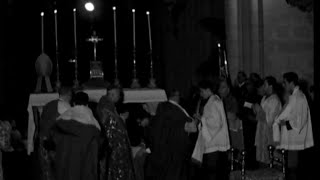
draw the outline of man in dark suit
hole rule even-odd
[[[187,179],[187,170],[189,155],[188,150],[190,143],[188,133],[196,130],[195,125],[194,128],[190,128],[191,124],[193,121],[184,108],[179,105],[180,97],[179,91],[175,90],[169,93],[169,101],[159,104],[152,128],[152,146],[151,153],[147,167],[146,175],[147,179],[156,180],[182,180]]]

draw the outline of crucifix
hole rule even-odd
[[[91,37],[87,39],[87,41],[93,43],[94,47],[93,52],[94,50],[94,61],[91,61],[90,64],[90,77],[91,79],[96,78],[104,78],[104,74],[102,68],[102,62],[98,61],[97,60],[97,44],[101,41],[103,41],[103,39],[97,36],[95,31],[93,31],[93,33]]]
[[[103,41],[103,38],[99,38],[96,34],[96,31],[93,31],[93,35],[89,38],[87,40],[88,42],[92,42],[94,46],[94,61],[98,60],[97,59],[97,44],[101,41]]]

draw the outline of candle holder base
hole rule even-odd
[[[57,93],[61,87],[61,83],[60,80],[57,80],[55,84],[55,89]]]
[[[73,81],[74,85],[73,83],[73,88],[76,89],[77,89],[81,86],[79,86],[79,81],[77,79]]]
[[[148,87],[151,88],[156,88],[157,87],[156,82],[157,81],[153,78],[150,78],[149,81]]]
[[[132,81],[131,86],[131,88],[140,88],[139,80],[136,78],[135,77]]]
[[[114,86],[118,87],[122,87],[121,86],[120,82],[118,78],[117,77],[114,81]]]

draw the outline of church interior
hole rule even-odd
[[[314,112],[319,103],[320,93],[319,53],[319,23],[318,18],[320,1],[312,0],[120,0],[35,0],[31,1],[19,0],[0,1],[0,106],[1,136],[5,121],[10,122],[12,151],[3,150],[1,137],[0,162],[0,180],[27,179],[51,179],[38,176],[41,167],[34,142],[37,142],[38,121],[41,117],[42,110],[36,109],[57,98],[59,89],[64,86],[88,93],[89,100],[96,101],[90,107],[97,120],[95,112],[101,97],[109,92],[109,87],[122,87],[124,92],[124,102],[136,104],[156,101],[163,102],[171,99],[173,91],[179,91],[180,105],[192,116],[197,105],[196,97],[201,96],[201,81],[213,81],[218,95],[221,78],[234,87],[241,84],[239,80],[239,73],[244,73],[246,78],[252,80],[256,93],[270,75],[283,87],[285,83],[284,74],[292,71],[299,76],[299,86],[308,100],[311,117],[314,146],[303,154],[304,166],[299,176],[305,179],[315,179],[317,172],[316,164],[319,158],[319,143],[318,114]],[[245,166],[240,158],[239,174],[233,175],[229,172],[229,179],[238,179],[253,172],[260,171],[253,179],[277,179],[273,177],[267,178],[268,174],[254,168]],[[188,173],[187,177],[161,177],[169,180],[182,179],[191,180],[200,178]],[[280,174],[286,176],[278,179],[290,179],[286,171],[280,168]],[[127,125],[129,136],[139,131]],[[142,179],[135,171],[136,180],[148,180],[147,175]],[[230,158],[225,166],[233,168],[233,162]],[[195,145],[197,137],[191,137],[188,131],[188,136]],[[249,150],[244,153],[247,157],[255,154]],[[260,80],[256,88],[255,77]],[[232,142],[228,152],[233,152]],[[137,111],[134,106],[130,113]],[[152,117],[159,112],[155,109]],[[226,104],[225,109],[228,117]]]

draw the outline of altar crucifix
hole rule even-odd
[[[103,41],[103,38],[100,38],[97,36],[95,31],[93,31],[93,33],[91,37],[87,39],[87,41],[93,43],[93,48],[94,60],[90,62],[90,77],[91,79],[96,78],[104,78],[104,74],[102,68],[102,63],[101,61],[97,61],[97,44],[102,41]]]

